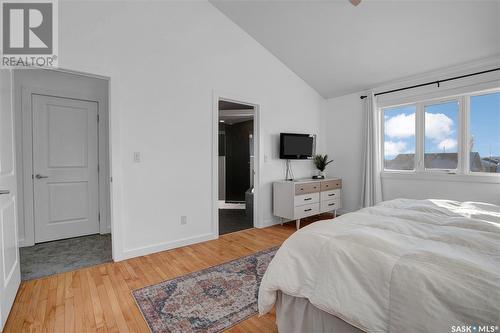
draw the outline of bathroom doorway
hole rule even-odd
[[[254,125],[255,111],[254,106],[233,101],[219,100],[218,105],[218,203],[219,235],[225,234],[254,227],[254,178],[255,174],[254,141]]]

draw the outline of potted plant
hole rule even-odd
[[[328,156],[327,154],[323,155],[319,154],[317,154],[313,156],[313,160],[314,164],[318,170],[318,175],[312,177],[315,179],[324,179],[325,177],[324,171],[325,171],[327,165],[334,161],[332,160],[328,160]]]

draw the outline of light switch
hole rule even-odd
[[[133,155],[133,159],[135,163],[140,163],[141,161],[141,157],[140,152],[134,152]]]

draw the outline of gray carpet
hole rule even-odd
[[[29,280],[90,266],[106,262],[112,261],[111,238],[111,234],[101,235],[98,234],[37,244],[34,246],[20,248],[20,252],[21,274],[22,280]]]

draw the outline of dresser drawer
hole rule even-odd
[[[340,208],[340,200],[336,199],[335,200],[323,201],[321,203],[320,212],[322,213],[331,211],[336,210]]]
[[[294,206],[298,206],[315,203],[318,203],[320,198],[320,194],[321,193],[317,192],[316,193],[312,193],[300,195],[296,195],[294,198]]]
[[[320,203],[315,203],[313,204],[299,206],[294,208],[294,219],[298,219],[309,216],[319,214]]]
[[[321,191],[327,191],[331,190],[338,189],[342,188],[342,180],[340,179],[338,180],[334,180],[322,181],[321,184]]]
[[[299,195],[312,193],[319,192],[320,190],[320,184],[317,182],[313,182],[311,183],[304,183],[296,184],[295,187],[295,195]]]
[[[324,201],[338,199],[340,198],[340,189],[335,189],[337,190],[332,190],[321,192],[320,193],[320,201]]]

